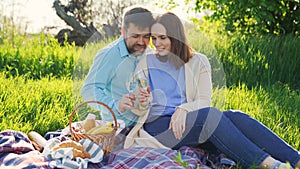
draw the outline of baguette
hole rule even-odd
[[[33,142],[32,143],[37,150],[41,152],[42,152],[42,151],[44,148],[46,144],[47,140],[42,136],[38,133],[34,131],[30,131],[28,134],[29,139]]]

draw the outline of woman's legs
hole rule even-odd
[[[205,119],[204,126],[200,133],[199,140],[204,141],[205,138],[201,137],[201,135],[205,137],[217,147],[221,151],[244,166],[249,167],[255,165],[260,165],[269,155],[261,149],[245,136],[223,113],[218,110],[214,108],[208,109],[201,109],[197,112],[198,118]],[[213,129],[213,132],[209,131]],[[194,113],[193,111],[189,113]],[[202,115],[206,114],[206,116]]]
[[[172,131],[168,129],[170,117],[164,117],[157,120],[148,125],[144,125],[144,129],[147,130],[152,128],[152,126],[156,126],[154,132],[152,129],[152,135],[163,144],[169,147],[176,149],[182,146],[196,146],[200,143],[204,143],[207,139],[214,144],[217,148],[230,157],[238,162],[242,165],[246,167],[253,165],[261,166],[261,168],[270,168],[271,164],[272,166],[276,160],[273,158],[250,140],[234,125],[230,119],[225,116],[225,114],[214,108],[205,108],[198,111],[190,112],[188,113],[186,130],[181,140],[177,140],[174,136]]]
[[[163,144],[169,147],[176,149],[182,146],[196,146],[209,140],[211,142],[221,151],[244,166],[249,167],[253,165],[260,165],[269,155],[254,144],[241,133],[227,117],[223,115],[223,113],[218,110],[214,108],[205,108],[198,111],[190,112],[187,114],[186,129],[181,140],[178,140],[174,137],[173,132],[165,127],[164,132],[157,134],[152,133],[155,138]],[[147,131],[152,125],[161,126],[168,125],[169,121],[168,118],[162,118],[163,120],[158,120],[149,125],[144,125],[144,129]]]
[[[252,118],[248,115],[242,112],[238,111],[225,111],[224,114],[227,118],[229,118],[234,125],[250,140],[262,149],[273,157],[283,162],[287,162],[287,161],[292,164],[291,165],[295,167],[297,163],[297,161],[299,165],[300,156],[299,152],[298,152],[280,138],[273,132],[270,130],[264,125],[256,120]]]

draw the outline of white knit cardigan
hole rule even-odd
[[[181,104],[183,105],[177,106],[188,111],[189,112],[200,109],[205,107],[209,107],[211,103],[212,91],[211,68],[208,58],[204,54],[196,53],[185,65],[185,75],[186,91],[187,103]],[[132,111],[139,116],[138,122],[133,128],[127,136],[125,141],[124,148],[137,147],[139,146],[143,147],[164,148],[169,148],[162,144],[144,130],[143,129],[143,125],[147,118],[149,113],[149,109],[141,111],[141,110],[136,109]],[[141,60],[137,66],[136,71],[137,72],[147,68],[147,61],[146,57]]]

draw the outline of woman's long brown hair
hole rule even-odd
[[[154,25],[156,23],[162,24],[165,27],[168,38],[170,38],[171,42],[171,52],[170,50],[171,55],[176,55],[169,58],[171,62],[172,63],[178,68],[187,63],[194,53],[191,47],[188,45],[186,36],[185,31],[183,25],[181,21],[175,14],[171,12],[168,12],[164,14],[155,19]]]

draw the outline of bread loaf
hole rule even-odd
[[[88,158],[90,159],[91,157],[89,153],[85,151],[82,145],[74,141],[70,140],[71,141],[66,141],[62,142],[56,146],[52,149],[53,152],[57,151],[62,148],[73,148],[73,158],[79,157],[85,159],[83,158]]]

